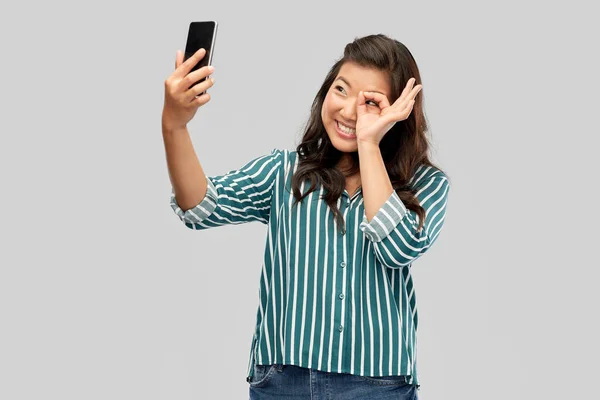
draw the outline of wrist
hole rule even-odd
[[[167,125],[163,124],[162,128],[162,132],[163,138],[179,137],[188,132],[186,126],[175,126]]]
[[[161,121],[163,131],[178,131],[187,128],[187,124],[180,121],[178,121],[177,114],[172,112],[166,105],[162,112]]]
[[[185,124],[175,123],[167,118],[163,117],[161,122],[163,134],[171,134],[179,132],[187,129],[187,125]]]
[[[371,142],[373,141],[361,140],[357,140],[358,151],[361,152],[361,151],[365,152],[366,151],[370,152],[375,151],[379,152],[380,150],[379,143]]]

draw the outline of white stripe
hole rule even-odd
[[[357,249],[360,243],[358,234],[354,235],[353,251],[353,255],[351,263],[352,271],[351,291],[352,317],[352,340],[350,353],[351,359],[350,374],[355,374],[355,364],[356,342],[356,328],[357,330],[356,321],[356,306],[355,301],[356,293],[355,278],[357,266],[360,266],[361,264],[357,259]],[[359,214],[355,211],[355,227],[358,227],[360,223]],[[347,264],[346,268],[350,267]]]
[[[321,207],[324,203],[320,200],[317,205],[316,220],[316,235],[315,242],[316,246],[315,253],[315,258],[313,286],[313,305],[309,351],[310,357],[308,363],[308,368],[312,368],[313,357],[312,356],[314,349],[314,338],[317,314],[316,315],[317,295],[317,283],[319,280],[318,270],[319,266],[319,254],[320,232],[320,225]],[[321,186],[318,193],[319,199],[324,194],[323,186]],[[328,248],[324,250],[327,252]]]
[[[437,231],[433,237],[432,236],[431,243],[432,243],[436,240],[438,235],[441,233],[441,229]],[[442,223],[445,219],[445,215],[442,219],[441,218],[438,224]]]
[[[408,329],[408,324],[409,318],[408,313],[410,305],[406,290],[407,286],[407,282],[410,275],[408,275],[406,280],[403,279],[404,284],[402,290],[403,295],[405,300],[404,305],[405,306],[403,310],[405,313],[403,316],[405,322],[404,327],[405,332],[404,339],[405,337],[404,345],[406,349],[408,360],[404,374],[408,375],[410,372],[410,365],[412,364],[411,359],[411,355],[409,350],[408,339],[409,334]],[[409,272],[407,269],[407,273]]]
[[[332,262],[333,273],[331,310],[330,336],[327,368],[326,372],[332,372],[331,366],[332,364],[333,338],[334,333],[338,327],[335,324],[335,318],[336,302],[335,300],[337,296],[336,292],[337,280],[337,237],[339,232],[335,216],[333,219],[333,227],[334,225],[333,234],[333,264]],[[341,202],[339,197],[336,203],[339,211]]]
[[[221,182],[226,181],[229,177],[234,176],[238,174],[246,174],[253,169],[260,162],[267,160],[262,166],[260,170],[270,163],[268,159],[273,158],[273,162],[277,157],[273,157],[273,154],[267,154],[269,155],[264,155],[257,158],[249,165],[245,167],[239,168],[241,169],[232,170],[225,174],[220,178],[215,181]],[[256,177],[260,173],[255,173],[257,174],[251,175],[251,177]]]
[[[294,266],[293,264],[294,272],[294,285],[292,315],[292,323],[291,328],[292,338],[290,343],[291,349],[291,356],[290,363],[293,364],[295,363],[295,354],[296,314],[296,310],[298,290],[298,270],[300,267],[298,260],[300,244],[300,218],[302,203],[298,203],[295,208],[296,216],[296,232]],[[303,195],[304,191],[304,182],[302,182],[300,186],[300,191]],[[290,216],[294,214],[292,213]]]
[[[393,347],[393,342],[391,328],[392,330],[392,308],[390,302],[390,296],[388,290],[389,280],[385,266],[381,263],[381,269],[383,277],[385,278],[382,284],[385,292],[386,303],[386,307],[388,319],[388,324],[389,330],[388,334],[389,342],[389,346],[390,352],[389,359],[388,372],[389,370],[391,375],[392,368],[392,363],[393,355],[392,357]]]
[[[343,268],[342,277],[342,292],[345,296],[344,299],[341,299],[341,324],[344,328],[340,335],[338,357],[338,371],[342,371],[342,363],[344,352],[343,353],[345,333],[351,328],[346,324],[345,316],[346,302],[350,300],[349,293],[346,292],[346,286],[347,288],[346,279],[346,272],[348,267]],[[347,260],[347,239],[349,235],[347,231],[346,234],[342,236],[343,248],[343,257],[341,261]],[[348,210],[351,208],[349,203],[344,212],[343,216],[344,220],[344,224],[346,225]],[[336,263],[335,267],[337,270],[340,266]]]
[[[294,198],[292,194],[290,194],[288,203],[289,217],[285,222],[287,227],[288,228],[284,227],[284,231],[286,239],[286,253],[287,257],[286,268],[286,297],[290,298],[289,297],[290,289],[290,257],[289,250],[291,249],[290,245],[291,241],[291,216],[293,200]],[[287,346],[288,342],[287,339],[287,323],[289,316],[288,311],[289,305],[289,301],[286,300],[285,323],[284,340]],[[296,157],[295,164],[292,173],[292,177],[295,172],[298,166],[299,157]],[[288,361],[287,360],[284,352],[284,362]],[[293,358],[293,351],[290,356]],[[293,343],[293,336],[291,339]]]
[[[373,324],[371,310],[372,310],[371,306],[370,297],[370,287],[369,278],[370,272],[371,256],[366,261],[366,290],[368,318],[369,322],[370,332],[370,360],[369,365],[370,367],[369,376],[374,376],[374,369],[373,371],[374,363],[374,347],[373,328]],[[367,242],[368,246],[372,246],[370,242]],[[368,252],[370,254],[370,248]]]
[[[302,316],[300,334],[300,338],[299,355],[301,363],[305,364],[305,361],[302,357],[303,353],[303,349],[305,329],[306,310],[306,306],[308,294],[308,285],[309,263],[309,249],[312,249],[312,238],[309,237],[310,233],[311,207],[312,200],[315,193],[313,190],[304,200],[309,202],[307,204],[306,229],[307,244],[305,247],[305,254],[304,279],[303,290],[304,292],[302,310]]]
[[[403,315],[404,299],[402,293],[403,288],[402,279],[402,269],[401,269],[393,271],[395,272],[397,271],[398,275],[397,279],[398,281],[398,286],[397,291],[399,304],[398,305],[398,346],[400,351],[399,355],[398,366],[398,370],[400,375],[404,374],[403,366],[402,361],[402,357],[404,350],[404,345],[402,340],[403,336],[402,332],[403,330]]]
[[[360,289],[361,319],[361,351],[360,374],[363,377],[365,373],[365,343],[364,326],[365,318],[363,294],[363,278],[365,275],[363,266],[361,265],[360,285]],[[363,244],[361,257],[361,261],[365,261],[365,250],[368,245],[368,241],[363,240]]]
[[[272,175],[274,171],[278,169],[281,164],[281,159],[273,164],[270,162],[265,163],[260,167],[258,171],[252,174],[239,177],[233,177],[232,181],[236,183],[243,182],[249,179],[253,179],[262,175],[265,168],[270,165],[272,166],[268,173],[265,174],[265,178],[260,182],[251,184],[244,187],[242,189],[253,187],[259,187],[269,180],[270,175]],[[243,172],[249,171],[248,169]]]
[[[261,317],[261,326],[264,322],[264,313],[262,305],[262,300],[261,285],[259,284],[258,292],[259,296],[259,309]],[[263,326],[259,327],[259,333],[258,338],[257,347],[261,347],[259,345],[262,341],[263,332],[261,328]],[[262,352],[258,350],[258,359],[260,364],[264,363],[263,362],[262,356]]]
[[[431,226],[433,221],[435,221],[436,217],[445,210],[445,209],[447,202],[447,192],[450,186],[446,186],[446,188],[444,192],[440,198],[429,207],[428,212],[430,212],[440,201],[444,200],[444,201],[441,207],[439,207],[438,211],[427,220],[426,219],[425,230],[428,235],[431,233]]]
[[[381,311],[380,296],[379,289],[378,268],[377,263],[374,263],[373,268],[375,284],[375,288],[377,309],[376,308],[377,314],[377,320],[379,329],[379,340],[377,341],[379,350],[379,364],[378,375],[381,376],[382,374],[383,356],[384,358],[383,351],[383,331]]]
[[[273,283],[274,269],[274,261],[273,238],[272,233],[273,227],[269,225],[268,230],[268,239],[269,251],[270,259],[269,257],[271,271],[271,275],[269,279],[267,279],[265,263],[263,263],[263,275],[265,283],[267,302],[271,293],[270,287]],[[268,321],[263,319],[262,323],[264,327],[265,332],[266,342],[268,357],[268,361],[272,362],[273,358],[271,350],[271,345],[270,340],[271,336],[269,332]],[[276,321],[275,317],[276,313],[275,309],[276,305],[275,303],[274,296],[272,296],[273,300],[273,307],[270,311],[273,316],[274,326]],[[277,343],[274,341],[274,345]]]
[[[409,185],[414,186],[418,184],[421,180],[432,168],[431,166],[420,165],[416,172],[413,176],[409,182]],[[415,179],[415,178],[418,174],[418,178]]]
[[[324,268],[323,279],[322,302],[322,310],[321,333],[319,355],[318,369],[322,370],[323,353],[324,345],[325,312],[326,306],[326,292],[328,271],[329,240],[329,231],[330,230],[326,229],[325,236],[325,249],[328,249],[328,250],[324,252],[325,256],[325,259],[323,264]],[[326,207],[325,218],[325,227],[328,228],[329,221],[330,207]]]

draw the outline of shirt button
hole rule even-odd
[[[340,264],[340,265],[343,269],[346,265],[346,264],[343,260]]]
[[[338,329],[341,333],[343,331],[343,327],[341,324],[338,328]]]
[[[340,293],[339,296],[340,299],[344,299],[344,294],[342,293]]]

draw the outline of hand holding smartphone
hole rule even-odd
[[[212,65],[212,59],[214,51],[214,46],[216,38],[217,28],[217,21],[200,21],[198,22],[191,22],[189,26],[187,41],[184,56],[184,62],[202,48],[206,50],[205,56],[191,69],[190,73],[206,66]],[[195,83],[190,87],[193,87],[209,78],[207,77]],[[205,92],[198,94],[199,97]]]
[[[171,130],[183,128],[194,116],[198,108],[210,101],[210,95],[206,91],[213,86],[213,80],[208,78],[212,72],[207,66],[211,66],[217,27],[216,21],[208,21],[204,22],[191,22],[185,52],[177,51],[175,70],[165,81],[165,98],[162,117],[163,129]]]

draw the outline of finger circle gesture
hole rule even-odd
[[[396,122],[406,120],[412,111],[415,102],[415,98],[422,88],[421,84],[414,86],[416,79],[411,78],[398,99],[391,106],[385,94],[374,92],[359,92],[357,108],[357,117],[356,132],[357,140],[374,143],[378,145],[387,132],[393,127]]]

